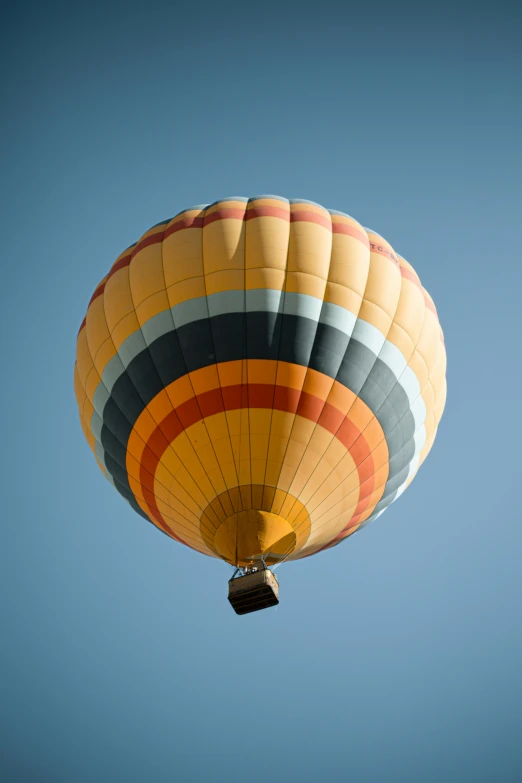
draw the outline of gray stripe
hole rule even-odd
[[[173,329],[173,316],[170,309],[159,313],[147,321],[142,327],[142,332],[148,346],[154,342],[154,341],[168,332]]]
[[[198,320],[202,320],[208,317],[208,308],[207,297],[200,297],[183,302],[173,307],[171,310],[176,329],[184,325]]]
[[[245,290],[231,290],[217,293],[207,296],[209,316],[211,317],[232,312],[243,312],[245,309]]]

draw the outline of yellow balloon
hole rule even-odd
[[[137,512],[177,541],[243,569],[309,556],[340,542],[383,512],[410,482],[432,446],[445,403],[445,346],[435,307],[412,267],[382,238],[342,212],[330,211],[311,202],[265,196],[227,199],[185,211],[153,227],[119,257],[95,291],[78,335],[75,386],[83,431],[105,476]]]

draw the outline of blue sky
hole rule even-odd
[[[12,4],[4,15],[2,57],[3,278],[1,311],[4,359],[3,524],[0,771],[4,781],[86,783],[93,781],[259,781],[441,781],[513,781],[522,778],[522,628],[520,622],[522,522],[518,497],[521,463],[520,247],[521,167],[520,9],[513,3],[397,4],[222,3],[76,4]],[[92,291],[118,254],[151,225],[193,204],[266,192],[309,199],[346,212],[383,234],[414,266],[437,304],[448,348],[448,404],[434,449],[410,489],[379,521],[334,550],[278,570],[283,601],[277,609],[238,619],[225,601],[228,567],[172,543],[130,511],[101,475],[81,434],[72,387],[75,337]]]

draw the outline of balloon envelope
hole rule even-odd
[[[383,512],[408,485],[433,444],[446,396],[444,340],[434,305],[411,265],[397,254],[386,240],[348,216],[307,201],[264,196],[249,199],[233,198],[186,210],[150,229],[118,258],[94,292],[78,336],[74,384],[84,433],[105,476],[136,511],[174,539],[201,552],[243,566],[300,558],[337,544]]]

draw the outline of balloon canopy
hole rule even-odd
[[[335,545],[381,514],[407,487],[433,444],[446,396],[444,340],[434,304],[411,265],[396,253],[387,241],[345,214],[308,201],[263,196],[252,198],[232,198],[188,209],[148,230],[139,241],[122,253],[95,290],[78,335],[75,387],[83,431],[102,471],[132,508],[175,540],[205,554],[244,568],[307,556]]]

